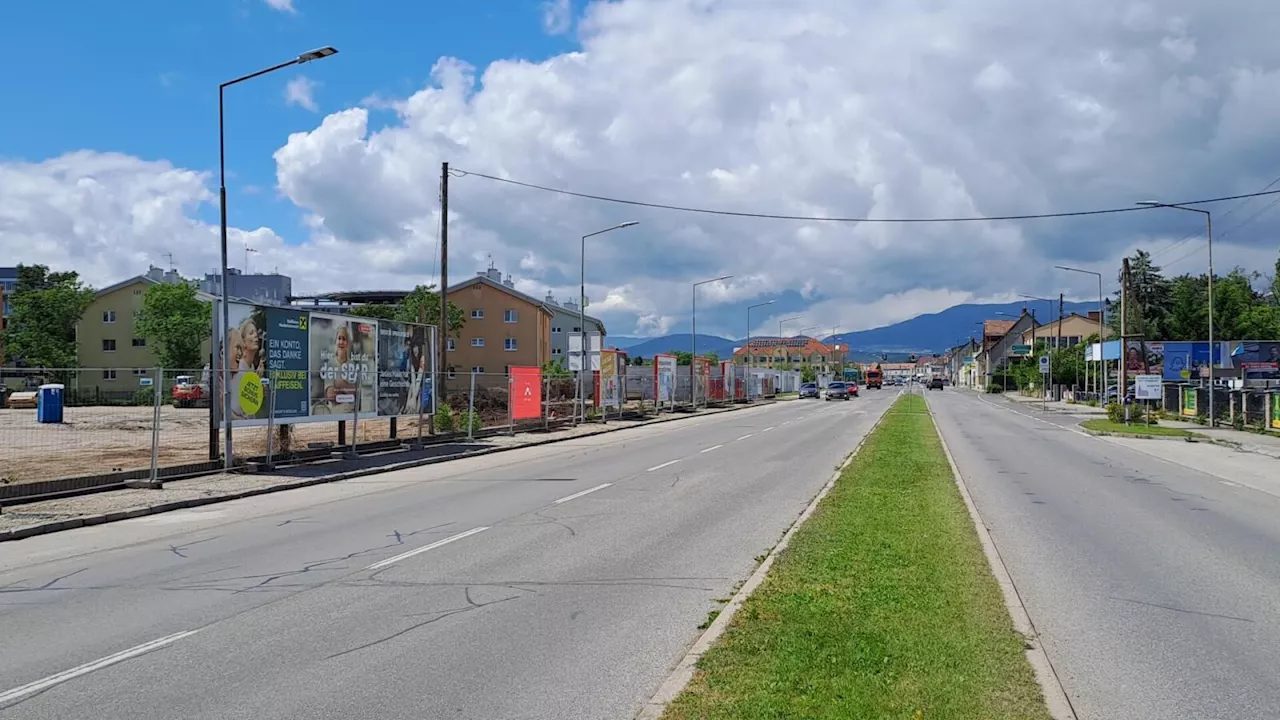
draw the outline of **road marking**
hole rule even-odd
[[[754,433],[750,434],[748,434],[740,437],[735,441],[740,441],[753,437]]]
[[[0,694],[0,705],[40,692],[54,686],[107,667],[161,648],[195,634],[199,630],[189,630],[160,638],[47,677],[10,690]]]
[[[700,453],[705,453],[713,451],[723,447],[723,445],[721,444],[706,448],[700,451]]]
[[[776,428],[774,427],[776,426],[771,426],[763,429],[761,432],[768,432]]]
[[[650,468],[648,468],[646,472],[653,472],[669,466],[679,462],[679,459],[675,459],[655,466]]]
[[[383,568],[400,561],[443,546],[489,529],[488,525],[465,531],[419,548],[402,553],[367,566],[364,570],[375,570]]]
[[[552,505],[558,505],[573,500],[602,489],[612,486],[613,483],[604,483],[597,486],[567,496],[553,502]]]
[[[1220,483],[1231,487],[1241,487],[1241,485],[1237,483],[1225,480],[1219,480]]]

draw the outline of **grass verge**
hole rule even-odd
[[[1141,423],[1126,424],[1114,422],[1108,419],[1091,419],[1080,423],[1083,428],[1097,433],[1121,435],[1139,435],[1155,437],[1192,438],[1203,438],[1204,436],[1189,430],[1155,425],[1148,426]]]
[[[1049,718],[1020,636],[1015,631],[921,396],[904,396],[897,401],[831,491],[777,559],[765,581],[743,605],[718,643],[702,657],[691,683],[666,710],[666,720],[717,718],[902,718],[906,720],[948,719]]]

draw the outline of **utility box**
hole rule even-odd
[[[46,384],[39,386],[37,396],[37,423],[63,423],[64,392],[64,384]]]

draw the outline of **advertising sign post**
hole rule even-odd
[[[1156,374],[1144,374],[1135,376],[1135,399],[1147,405],[1147,424],[1150,425],[1150,401],[1162,399],[1162,375]]]
[[[659,413],[664,403],[668,403],[674,412],[674,388],[677,359],[674,355],[664,354],[657,354],[654,359],[655,385],[655,400]]]
[[[512,422],[523,420],[541,419],[542,414],[542,405],[541,390],[542,386],[541,369],[535,366],[512,366],[510,370],[510,383],[511,391],[509,405],[509,411]]]
[[[1270,394],[1270,427],[1274,429],[1280,429],[1280,392]]]

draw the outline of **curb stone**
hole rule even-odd
[[[761,401],[745,405],[734,405],[708,413],[674,414],[625,426],[602,429],[598,432],[568,437],[542,439],[522,444],[491,448],[458,454],[424,458],[373,468],[366,468],[299,480],[278,483],[220,495],[173,501],[137,508],[38,524],[0,531],[0,542],[15,541],[29,537],[178,510],[237,500],[260,495],[297,489],[462,459],[546,445],[686,419],[702,417],[769,405],[777,401]]]
[[[1174,441],[1189,443],[1194,443],[1207,442],[1210,444],[1219,444],[1219,442],[1202,437],[1189,436],[1185,437],[1177,436],[1164,436],[1160,435],[1102,431],[1094,430],[1081,426],[1081,430],[1090,435],[1097,437],[1114,437],[1130,439]]]

